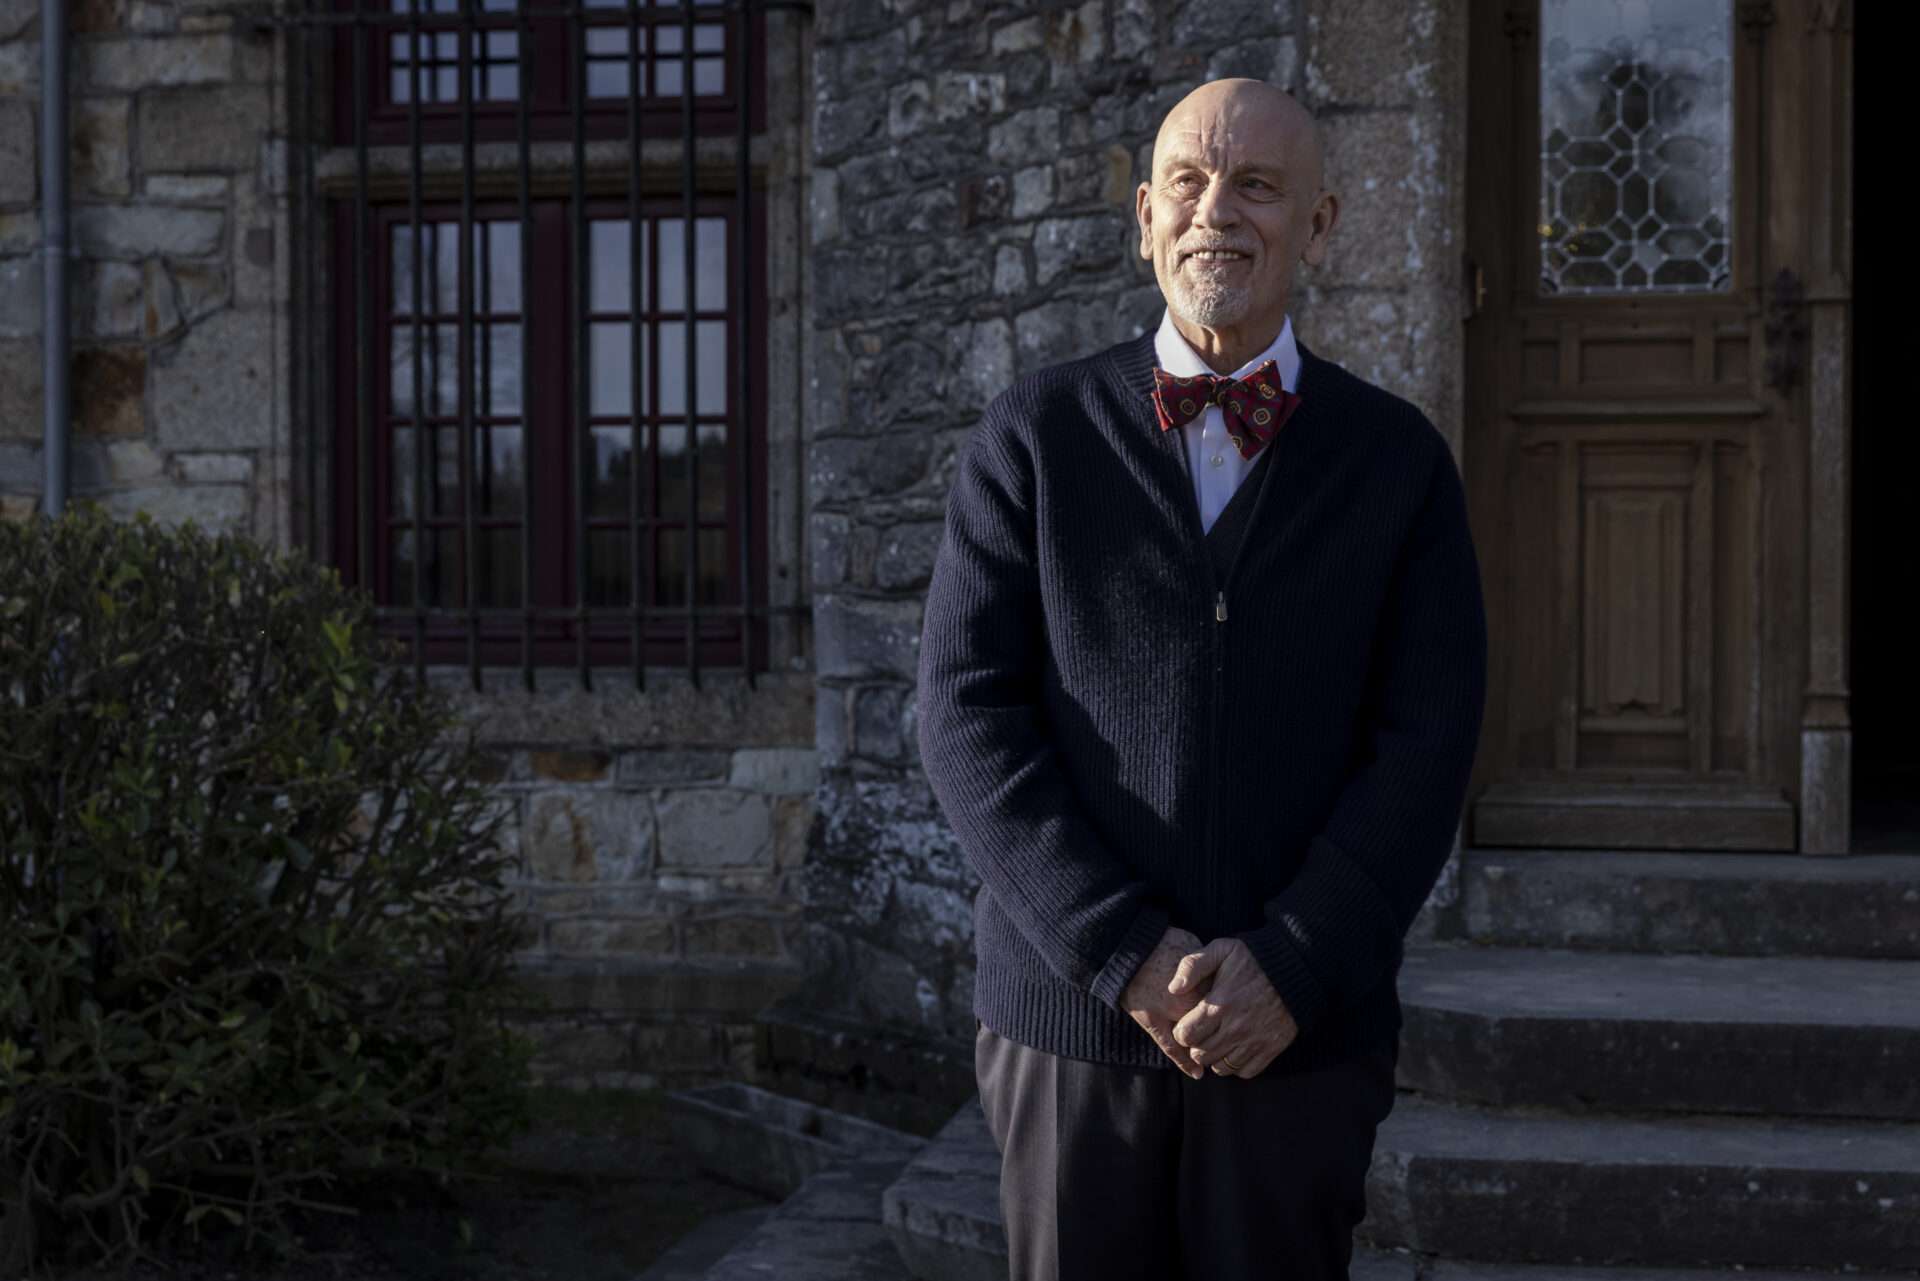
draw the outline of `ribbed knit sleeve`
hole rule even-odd
[[[987,412],[961,451],[926,601],[917,688],[918,741],[926,774],[970,866],[1026,939],[1061,979],[1117,1011],[1125,987],[1168,927],[1169,911],[1150,896],[1149,886],[1109,849],[1090,823],[1061,765],[1040,705],[1046,642],[1038,573],[1032,460],[1002,396]]]
[[[1409,529],[1383,611],[1368,674],[1368,694],[1355,752],[1357,764],[1340,791],[1325,823],[1309,842],[1304,863],[1287,887],[1264,904],[1265,924],[1240,933],[1304,1033],[1331,1009],[1365,993],[1397,972],[1407,931],[1442,870],[1452,845],[1480,733],[1486,689],[1487,640],[1482,588],[1458,469],[1436,430],[1436,454],[1421,507]]]

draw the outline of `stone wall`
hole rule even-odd
[[[972,1034],[971,901],[976,883],[945,826],[917,761],[913,690],[921,612],[956,452],[985,403],[1016,376],[1138,334],[1158,322],[1163,305],[1149,262],[1138,257],[1133,195],[1164,111],[1201,81],[1244,74],[1288,87],[1326,122],[1331,183],[1346,201],[1328,261],[1296,276],[1295,327],[1316,350],[1416,401],[1457,440],[1460,344],[1456,238],[1463,214],[1465,4],[1259,0],[1088,0],[1085,4],[956,0],[847,0],[822,7],[817,18],[812,243],[817,274],[811,468],[818,655],[821,838],[807,870],[810,965],[803,996],[813,1007],[959,1042]]]
[[[284,538],[287,502],[283,262],[285,233],[284,155],[272,142],[283,103],[272,88],[278,41],[213,4],[125,0],[78,0],[68,8],[73,43],[69,67],[74,425],[70,465],[72,495],[97,498],[118,515],[141,511]],[[37,0],[0,0],[0,504],[9,515],[33,510],[41,484],[42,385],[39,178],[40,55]]]

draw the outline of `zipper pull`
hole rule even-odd
[[[1217,596],[1215,613],[1216,621],[1224,622],[1227,618],[1227,612],[1223,589],[1220,589]]]

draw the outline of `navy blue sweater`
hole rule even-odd
[[[1443,436],[1415,406],[1301,347],[1300,405],[1212,531],[1203,531],[1181,432],[1159,430],[1151,403],[1152,333],[1020,379],[991,403],[961,451],[926,603],[918,673],[918,743],[930,784],[980,885],[975,901],[975,1015],[1003,1036],[1056,1054],[1123,1065],[1174,1068],[1119,1003],[1123,990],[1169,924],[1244,939],[1302,1029],[1269,1071],[1293,1071],[1394,1041],[1402,1024],[1396,984],[1404,937],[1450,852],[1480,731],[1486,681],[1486,618],[1459,473]]]

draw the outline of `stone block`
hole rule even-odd
[[[549,1022],[537,1032],[539,1047],[532,1067],[542,1072],[565,1071],[577,1072],[624,1068],[631,1063],[630,1036],[624,1027],[558,1025]]]
[[[128,0],[71,0],[68,18],[70,32],[79,35],[95,35],[115,33],[126,28]]]
[[[192,257],[210,254],[220,247],[225,221],[224,213],[214,210],[144,206],[81,206],[74,210],[75,240],[83,254],[96,258],[135,259],[153,255]]]
[[[932,450],[924,434],[897,430],[881,443],[864,437],[834,437],[815,441],[808,453],[814,502],[855,502],[904,491],[925,478]],[[869,404],[873,418],[865,425],[871,430],[892,427],[903,417],[886,404]],[[924,399],[924,385],[919,389]]]
[[[231,79],[233,68],[233,45],[230,35],[163,36],[144,33],[133,38],[87,42],[82,47],[89,84],[94,89],[136,90],[154,87],[211,84]]]
[[[261,314],[228,310],[191,326],[182,338],[155,352],[153,379],[153,415],[158,439],[166,448],[231,450],[265,444],[271,431],[269,385],[271,369],[270,329]]]
[[[770,807],[772,828],[773,865],[776,870],[783,871],[800,867],[806,860],[814,814],[813,797],[809,796],[779,796],[772,798]]]
[[[1292,30],[1295,19],[1292,0],[1185,0],[1174,13],[1171,26],[1171,42],[1175,47],[1186,50],[1215,48],[1252,35]]]
[[[904,691],[898,686],[871,686],[856,690],[854,697],[854,752],[862,758],[879,762],[899,761],[905,753],[905,742],[902,732],[902,710]]]
[[[660,867],[700,869],[739,866],[768,867],[771,863],[771,814],[767,797],[730,789],[700,788],[669,791],[659,800]]]
[[[935,79],[932,90],[934,119],[944,124],[969,117],[998,115],[1006,109],[1006,76],[994,73],[949,71],[940,73]]]
[[[0,338],[36,338],[40,332],[43,307],[43,277],[39,257],[23,257],[0,258]]]
[[[1028,286],[1028,274],[1025,249],[1014,245],[1001,245],[996,252],[993,281],[993,290],[996,296],[1007,297],[1024,292]],[[1004,326],[1005,322],[994,322]]]
[[[75,103],[70,119],[70,179],[73,192],[81,196],[125,197],[131,190],[129,171],[129,124],[131,99],[126,97],[82,99]]]
[[[730,787],[772,795],[811,795],[818,782],[818,754],[811,746],[784,748],[747,748],[734,753],[728,783]]]
[[[25,520],[37,513],[39,501],[37,495],[0,495],[0,520],[17,522]]]
[[[629,881],[645,873],[649,865],[655,825],[651,807],[645,795],[601,789],[567,789],[538,792],[529,800],[524,839],[534,879],[568,881]]]
[[[817,161],[829,161],[878,141],[889,129],[889,100],[876,93],[865,93],[849,99],[823,101],[816,106],[814,117],[814,153]]]
[[[1060,135],[1060,113],[1054,106],[1044,106],[1019,111],[991,128],[988,137],[988,157],[996,163],[1006,165],[1032,164],[1047,158],[1058,148]]]
[[[1404,289],[1414,284],[1423,264],[1422,247],[1431,235],[1426,225],[1435,212],[1425,206],[1418,187],[1422,152],[1438,145],[1430,140],[1417,147],[1414,140],[1422,122],[1409,112],[1386,111],[1334,116],[1324,122],[1327,185],[1341,195],[1340,218],[1319,271],[1330,285]],[[1435,159],[1429,154],[1424,160],[1430,167]]]
[[[944,530],[942,522],[917,522],[893,526],[884,531],[879,539],[874,562],[874,585],[885,590],[908,590],[925,589]]]
[[[208,530],[246,529],[250,516],[248,490],[238,486],[188,486],[168,484],[117,491],[103,496],[102,503],[108,513],[119,519],[128,519],[138,512],[144,512],[160,523],[177,525],[190,520]]]
[[[253,86],[223,86],[166,90],[142,95],[139,130],[140,165],[144,172],[234,171],[252,168],[257,158],[257,145],[269,115],[266,89]]]
[[[104,480],[107,485],[118,487],[157,481],[166,473],[166,459],[144,439],[107,440],[100,449],[104,467]]]
[[[0,204],[21,204],[33,201],[37,193],[37,152],[35,111],[29,103],[18,98],[0,99]]]
[[[175,473],[184,484],[247,484],[253,479],[254,464],[253,455],[246,453],[186,453],[175,455],[172,460]]]
[[[1260,37],[1228,46],[1214,53],[1208,62],[1207,79],[1243,77],[1265,80],[1280,87],[1291,89],[1297,85],[1300,73],[1297,40],[1292,36]]]
[[[133,31],[147,33],[169,33],[178,28],[178,14],[173,0],[131,0],[131,8],[128,14],[128,26]]]
[[[536,750],[530,753],[531,770],[536,778],[569,783],[587,783],[607,780],[611,772],[613,759],[610,753],[598,750]]]
[[[676,954],[673,923],[669,918],[602,919],[585,918],[548,921],[546,929],[547,947],[551,953],[582,955],[628,955],[671,956]]]
[[[1122,262],[1122,251],[1131,238],[1117,214],[1104,213],[1079,217],[1047,219],[1036,226],[1033,249],[1037,284],[1044,286],[1066,271],[1102,272]]]
[[[230,186],[230,178],[219,175],[181,175],[161,174],[147,177],[143,185],[146,195],[153,199],[178,203],[210,203],[224,205]]]
[[[38,339],[16,339],[0,338],[0,440],[38,440],[42,433],[42,402],[43,374],[41,345]]]
[[[895,138],[909,137],[927,126],[931,118],[932,88],[928,81],[920,78],[892,86],[888,93],[887,108],[888,133]]]
[[[36,96],[39,88],[41,58],[37,41],[18,40],[0,43],[0,95],[13,95]]]
[[[840,238],[839,175],[832,169],[817,169],[809,176],[810,214],[810,243],[818,246]]]
[[[682,925],[686,953],[691,956],[727,956],[776,957],[782,954],[778,919],[758,915],[731,914],[720,916],[691,918]]]
[[[38,17],[41,7],[41,0],[0,0],[0,41],[10,40],[25,31]]]
[[[216,263],[191,263],[174,261],[167,265],[167,274],[173,283],[175,301],[182,319],[191,323],[226,306],[230,298],[229,279],[224,267]]]
[[[920,601],[870,599],[835,593],[815,597],[816,671],[820,677],[864,678],[894,676],[909,680],[916,679],[922,607]]]
[[[726,777],[730,764],[729,754],[718,750],[686,750],[669,748],[627,752],[620,757],[617,767],[617,782],[623,786],[642,786],[720,780]]]
[[[1433,25],[1431,16],[1396,0],[1344,0],[1336,5],[1316,3],[1309,21],[1312,38],[1308,83],[1316,104],[1410,107],[1420,97],[1417,87],[1434,82],[1417,70],[1433,55],[1430,40]]]
[[[1054,172],[1052,167],[1042,164],[1021,169],[1014,174],[1012,189],[1012,215],[1016,218],[1026,218],[1045,212],[1052,205],[1054,193]]]
[[[71,377],[75,432],[80,435],[128,437],[143,436],[145,429],[143,410],[147,369],[146,350],[134,345],[81,348],[72,354]]]

